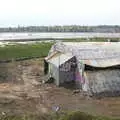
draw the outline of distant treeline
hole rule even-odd
[[[0,32],[97,32],[102,33],[102,32],[106,33],[104,32],[115,33],[119,33],[120,31],[120,26],[116,26],[118,25],[114,26],[107,25],[95,26],[84,26],[74,25],[70,25],[68,26],[34,26],[22,27],[20,26],[16,27],[0,28]]]

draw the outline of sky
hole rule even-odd
[[[0,27],[15,27],[19,25],[22,26],[32,26],[51,25],[120,25],[120,0],[0,0]]]

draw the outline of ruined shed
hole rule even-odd
[[[64,83],[65,82],[69,82],[74,81],[77,86],[78,87],[82,90],[94,95],[101,94],[113,96],[114,95],[120,95],[120,44],[119,42],[115,43],[105,42],[98,43],[94,42],[86,42],[88,43],[83,42],[79,43],[71,42],[61,42],[53,45],[48,55],[45,59],[49,66],[48,74],[55,79],[55,83],[59,86],[59,85]]]
[[[54,81],[57,86],[58,84],[58,86],[65,83],[66,82],[70,82],[74,80],[74,75],[73,75],[75,71],[74,69],[73,71],[70,65],[73,63],[73,60],[76,64],[76,60],[74,56],[67,54],[65,54],[60,52],[56,52],[51,56],[44,59],[49,63],[48,66],[48,71],[49,77],[51,77],[55,79],[55,81]]]

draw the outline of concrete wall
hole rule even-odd
[[[111,69],[107,70],[109,69],[105,70],[101,70],[91,71],[86,71],[86,75],[89,82],[89,87],[91,91],[94,95],[110,96],[116,96],[120,95],[120,71],[119,69],[115,69],[109,70]]]
[[[55,84],[59,86],[59,68],[58,68],[54,65],[50,63],[49,64],[49,74],[51,78],[52,76],[55,80],[55,82],[54,80]]]
[[[61,84],[63,84],[65,82],[70,82],[74,80],[75,80],[75,74],[77,65],[76,67],[76,60],[74,56],[73,58],[72,58],[63,64],[59,67],[59,79]],[[73,66],[74,63],[75,66]]]
[[[74,78],[75,74],[76,73],[72,72],[67,71],[69,72],[60,71],[59,74],[60,83],[63,84],[65,82],[70,82],[76,79],[75,78],[75,76]]]

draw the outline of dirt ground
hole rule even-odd
[[[92,114],[97,115],[109,116],[116,117],[120,117],[120,97],[114,98],[116,97],[110,98],[106,98],[98,99],[85,97],[82,93],[75,93],[73,95],[73,89],[69,89],[64,87],[57,87],[53,84],[46,84],[42,83],[42,80],[46,78],[45,77],[43,73],[43,60],[41,59],[36,59],[32,60],[28,60],[19,62],[12,61],[14,62],[10,63],[0,64],[0,114],[28,114],[30,113],[35,114],[44,113],[55,112],[55,108],[57,105],[60,109],[60,111],[65,111],[78,110]]]

